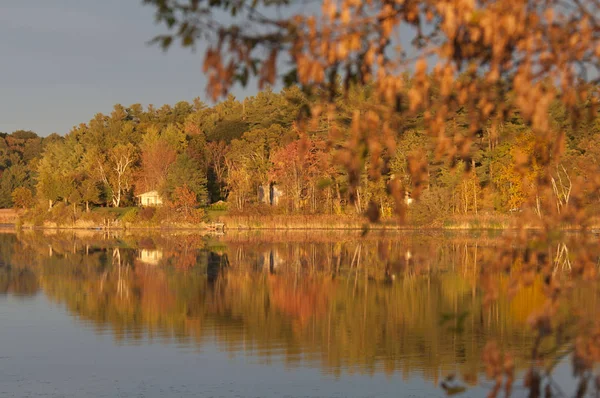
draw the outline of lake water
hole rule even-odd
[[[545,305],[544,278],[536,276],[509,295],[513,272],[491,273],[485,267],[496,260],[507,243],[499,233],[379,233],[283,232],[267,234],[251,233],[204,237],[190,234],[113,236],[97,233],[46,233],[0,234],[0,397],[389,397],[442,397],[453,391],[468,397],[486,396],[494,385],[484,374],[483,349],[490,340],[514,359],[516,378],[512,396],[528,396],[522,381],[525,371],[532,366],[531,349],[535,335],[527,319]],[[552,378],[565,391],[574,391],[569,355],[562,356],[571,343],[566,339],[543,360],[558,358]],[[568,325],[573,308],[583,309],[588,314],[598,314],[598,289],[588,284],[569,297],[565,312]],[[569,279],[571,263],[561,262],[558,253],[554,266],[561,279]],[[562,250],[559,245],[547,248],[552,255]],[[579,252],[570,246],[570,257]],[[453,382],[443,381],[454,374]],[[587,243],[595,246],[594,236]]]

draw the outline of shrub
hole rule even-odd
[[[63,202],[59,202],[54,205],[50,211],[50,219],[58,224],[67,224],[73,221],[73,212],[71,207],[67,205]]]
[[[152,207],[144,207],[138,211],[138,219],[141,221],[147,222],[153,219],[156,213],[156,208]]]
[[[167,218],[170,221],[180,222],[197,223],[202,222],[205,216],[205,213],[203,209],[198,208],[198,203],[196,199],[196,194],[192,191],[184,183],[184,185],[175,189],[173,201],[167,201],[163,207],[166,212]]]
[[[99,224],[103,225],[108,222],[109,224],[113,224],[118,218],[118,214],[114,208],[102,207],[98,207],[93,210],[90,214],[91,219]]]
[[[165,203],[163,201],[164,205],[163,206],[156,208],[153,217],[151,221],[155,223],[162,223],[163,221],[167,221],[171,219],[171,212],[169,206]]]
[[[214,203],[209,206],[209,209],[215,211],[227,211],[228,209],[228,205],[227,203],[223,201],[219,201],[219,202]]]
[[[38,205],[28,211],[25,216],[25,220],[31,221],[34,226],[42,226],[48,217],[49,216],[47,206],[43,205]]]
[[[411,204],[408,209],[408,218],[409,222],[418,225],[428,224],[442,219],[442,218],[450,213],[449,202],[450,204],[448,189],[436,187],[431,187],[431,188],[424,190],[419,199]]]
[[[129,210],[121,217],[121,221],[125,224],[130,224],[135,222],[138,218],[138,209],[134,208],[134,209]]]
[[[100,224],[102,222],[102,218],[100,214],[98,214],[98,212],[93,211],[91,212],[83,212],[80,217],[80,220],[85,221],[92,222]]]
[[[28,189],[24,187],[19,187],[12,191],[11,195],[13,203],[14,203],[15,207],[20,208],[27,209],[25,208],[30,208],[35,204],[32,192]]]
[[[279,214],[283,211],[283,207],[272,206],[264,203],[255,203],[253,204],[248,204],[243,210],[233,209],[229,212],[230,215],[257,216],[265,216]]]
[[[206,212],[201,208],[182,208],[173,203],[167,201],[164,206],[158,208],[154,214],[153,221],[159,223],[165,222],[168,223],[176,223],[180,222],[187,223],[200,223],[206,219]]]
[[[203,222],[206,218],[206,213],[202,208],[198,208],[191,212],[189,221],[193,223],[199,223]]]

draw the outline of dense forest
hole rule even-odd
[[[159,108],[115,105],[110,115],[98,114],[90,121],[76,126],[63,137],[56,134],[43,138],[28,130],[0,135],[0,207],[51,209],[58,203],[83,213],[94,207],[122,207],[135,205],[135,195],[156,189],[168,204],[186,195],[191,206],[200,207],[224,201],[230,212],[241,214],[365,214],[373,205],[382,217],[391,216],[397,204],[389,193],[390,181],[398,180],[407,197],[416,188],[423,192],[410,210],[414,221],[429,222],[451,215],[512,212],[520,209],[531,191],[536,189],[536,173],[541,173],[535,162],[540,143],[518,114],[499,128],[482,130],[471,146],[470,156],[440,161],[433,148],[433,137],[427,134],[422,115],[400,121],[394,147],[381,148],[378,154],[363,144],[356,146],[352,144],[352,114],[366,112],[379,106],[377,96],[368,88],[356,89],[335,98],[335,113],[322,108],[299,88],[292,87],[276,93],[268,89],[241,101],[231,96],[211,108],[199,99]],[[599,164],[600,120],[574,128],[558,103],[551,107],[551,121],[558,129],[566,132],[566,154],[552,178],[557,204],[567,201],[574,182],[596,179]],[[459,113],[447,122],[446,130],[454,134],[454,145],[458,147],[468,135],[468,115]],[[426,168],[427,179],[411,181],[411,168]],[[592,190],[584,195],[587,207],[598,202],[597,193]],[[358,158],[349,151],[364,151],[362,165],[348,165]],[[380,170],[382,157],[387,157],[388,170]],[[372,130],[373,137],[390,133]],[[528,163],[524,174],[522,161],[525,157]],[[274,191],[281,195],[273,201]],[[358,181],[358,190],[350,189]]]

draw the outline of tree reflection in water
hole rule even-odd
[[[327,234],[227,235],[219,240],[195,235],[109,237],[97,235],[23,233],[0,235],[0,293],[31,296],[41,289],[49,298],[61,304],[87,324],[112,331],[118,343],[169,339],[196,347],[213,338],[224,350],[244,353],[267,360],[280,360],[289,365],[307,364],[337,375],[346,372],[401,374],[407,378],[416,373],[436,383],[449,374],[456,374],[469,385],[482,383],[484,357],[488,373],[501,381],[511,377],[507,369],[514,364],[519,375],[532,368],[532,356],[538,365],[551,369],[556,361],[575,347],[574,331],[587,321],[590,331],[598,309],[597,284],[569,278],[580,256],[598,259],[598,249],[581,237],[567,237],[545,248],[553,260],[554,278],[579,285],[559,301],[549,337],[540,335],[535,315],[546,310],[548,284],[541,273],[532,273],[529,280],[522,278],[524,264],[518,255],[503,270],[487,266],[498,263],[499,247],[506,247],[505,239],[488,235],[390,234],[360,238],[352,234]]]

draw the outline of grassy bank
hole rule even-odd
[[[88,221],[78,220],[72,223],[60,223],[47,221],[40,225],[25,222],[21,224],[17,223],[15,225],[20,228],[27,229],[52,229],[75,230],[116,230],[131,231],[135,230],[140,231],[154,231],[158,230],[163,231],[174,230],[207,231],[216,229],[212,223],[184,223],[180,222],[156,224],[148,223],[132,224],[134,223],[121,223],[117,221],[109,224],[100,224]]]
[[[190,220],[168,209],[145,208],[131,207],[118,208],[98,207],[89,212],[74,212],[68,208],[57,206],[50,210],[32,209],[15,216],[12,223],[18,228],[31,229],[96,230],[190,230],[200,232],[214,229],[214,222],[200,217]]]
[[[516,216],[497,213],[485,213],[487,214],[475,215],[462,215],[449,217],[433,224],[445,229],[508,229],[516,227]]]
[[[100,230],[178,230],[207,231],[219,229],[222,223],[226,230],[346,230],[362,231],[367,229],[374,230],[431,230],[435,229],[454,230],[505,230],[522,228],[530,230],[542,228],[542,221],[535,217],[528,217],[521,214],[505,214],[493,212],[487,212],[474,215],[455,215],[425,223],[417,222],[410,217],[402,224],[397,218],[389,218],[376,223],[369,223],[366,217],[358,215],[311,215],[233,214],[221,209],[201,209],[203,216],[192,221],[179,217],[174,213],[132,207],[130,208],[97,208],[88,213],[79,213],[76,218],[69,212],[60,213],[53,211],[41,213],[29,212],[18,212],[8,209],[0,210],[0,224],[15,224],[18,228],[37,229],[77,229]],[[559,228],[565,230],[600,230],[600,218],[594,217],[589,219],[586,226],[565,223]]]
[[[0,209],[0,224],[16,224],[19,218],[19,214],[16,210],[12,209]]]
[[[334,230],[342,229],[355,230],[369,229],[392,230],[422,229],[508,229],[514,226],[514,217],[499,214],[476,217],[456,217],[427,224],[417,224],[409,222],[401,223],[396,219],[388,219],[370,225],[365,217],[356,216],[310,215],[279,215],[275,216],[255,215],[226,215],[217,218],[224,223],[227,229],[264,229],[287,230],[297,229]]]
[[[287,215],[267,216],[245,215],[229,215],[219,217],[218,220],[224,223],[227,229],[350,229],[359,230],[364,228],[367,223],[365,218],[358,217],[319,215]],[[391,222],[379,224],[380,228],[397,228],[397,224]]]
[[[420,230],[433,229],[456,230],[503,230],[524,228],[530,230],[543,228],[541,222],[535,218],[530,219],[525,222],[521,215],[510,215],[499,213],[487,213],[478,215],[458,215],[424,224],[413,222],[409,219],[401,224],[398,219],[388,219],[371,225],[365,217],[342,215],[338,216],[326,215],[224,215],[214,219],[225,224],[226,229],[231,230],[363,230],[367,228],[374,230]],[[600,231],[600,218],[589,219],[588,225],[575,225],[567,223],[561,225],[560,230],[589,230]]]

